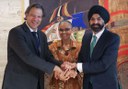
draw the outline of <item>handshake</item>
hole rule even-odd
[[[57,66],[55,66],[53,72],[54,70],[54,77],[57,79],[61,80],[65,82],[66,81],[70,78],[75,78],[77,75],[76,67],[76,63],[64,62],[61,66],[61,68]]]

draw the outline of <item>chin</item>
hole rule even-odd
[[[97,32],[101,31],[102,30],[96,29],[92,31]]]

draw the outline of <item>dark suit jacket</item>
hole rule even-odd
[[[52,73],[53,69],[55,65],[55,64],[59,65],[61,64],[57,61],[53,59],[53,57],[48,48],[47,40],[45,34],[40,31],[38,31],[38,33],[40,41],[40,56],[37,55],[36,47],[35,46],[35,42],[33,37],[32,34],[29,29],[26,25],[25,23],[21,25],[10,30],[8,40],[8,60],[7,65],[5,70],[5,74],[3,82],[3,86],[2,89],[37,89],[37,88],[40,84],[41,89],[43,89],[43,76],[44,72],[49,73],[49,74]]]
[[[105,30],[99,39],[95,47],[94,48],[91,58],[90,55],[90,44],[92,36],[92,34],[91,30],[87,30],[83,38],[81,50],[79,54],[78,62],[82,62],[83,64],[84,79],[83,84],[83,89],[88,89],[88,85],[90,81],[91,82],[93,87],[93,89],[118,89],[117,73],[116,67],[117,59],[119,45],[120,39],[119,41],[119,36],[107,30]]]

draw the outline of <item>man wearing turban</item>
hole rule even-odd
[[[116,67],[118,52],[119,45],[120,43],[120,39],[118,35],[107,30],[106,25],[108,22],[110,18],[109,12],[103,7],[99,5],[92,6],[88,13],[88,20],[91,30],[87,30],[84,35],[82,42],[82,46],[80,51],[78,59],[78,63],[69,63],[72,68],[76,68],[79,72],[84,72],[83,89],[118,89],[117,71]]]

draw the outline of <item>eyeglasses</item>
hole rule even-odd
[[[66,28],[64,29],[60,28],[59,30],[60,32],[64,32],[65,30],[65,32],[70,31],[71,28]]]

